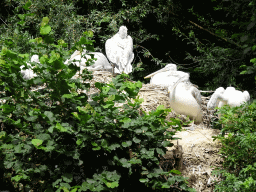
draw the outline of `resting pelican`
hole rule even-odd
[[[157,71],[143,78],[146,78],[144,79],[151,77],[150,84],[159,85],[166,87],[172,86],[173,85],[180,79],[185,81],[189,81],[189,74],[181,71],[177,71],[177,66],[174,64],[167,64],[164,68]]]
[[[166,67],[149,75],[144,78],[152,77],[150,83],[151,84],[160,85],[166,87],[168,87],[168,91],[170,100],[170,105],[173,110],[177,113],[189,116],[189,118],[193,120],[195,124],[199,124],[202,122],[202,118],[203,114],[201,108],[201,103],[202,101],[200,92],[197,88],[193,86],[189,80],[189,74],[181,71],[177,71],[177,66],[174,64],[168,64]],[[191,129],[193,131],[193,124]]]
[[[220,88],[217,88],[213,95],[211,97],[207,105],[207,109],[209,110],[213,110],[216,106],[221,107],[224,105],[228,105],[232,107],[234,107],[239,106],[245,102],[247,102],[250,100],[250,96],[248,92],[249,91],[240,92],[242,91],[235,90],[235,88],[233,87],[227,87],[226,90],[222,87],[218,87]]]
[[[242,91],[235,90],[235,88],[233,87],[227,87],[226,90],[222,87],[218,87],[220,88],[217,88],[213,95],[211,97],[207,105],[207,110],[212,110],[216,107],[218,106],[219,108],[223,106],[224,105],[228,105],[232,107],[234,107],[239,106],[245,102],[247,102],[250,100],[250,96],[248,92],[249,91],[240,92]],[[218,117],[220,118],[221,115],[219,113]],[[222,128],[224,127],[222,123]]]
[[[66,64],[68,64],[68,62],[74,60],[74,59],[79,61],[74,62],[75,64],[76,65],[81,68],[82,71],[85,67],[86,68],[93,71],[100,70],[110,71],[111,73],[112,68],[111,64],[108,61],[106,57],[102,53],[98,52],[92,52],[86,53],[86,51],[84,51],[83,50],[82,55],[86,55],[83,57],[81,56],[81,52],[77,50],[71,55],[70,59],[66,60],[65,63]],[[91,59],[91,56],[88,54],[93,54],[96,59],[98,60],[94,61],[94,64],[90,66],[86,66],[86,63],[88,59]]]

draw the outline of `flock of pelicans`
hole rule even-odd
[[[177,71],[177,66],[174,64],[168,64],[164,68],[149,75],[144,78],[151,78],[150,84],[160,85],[168,88],[168,90],[170,101],[170,105],[173,110],[177,113],[189,116],[190,119],[194,121],[195,124],[200,124],[202,121],[203,113],[201,109],[201,105],[202,101],[200,91],[190,82],[189,78],[189,74],[181,71]],[[221,107],[224,105],[228,105],[232,107],[240,106],[242,103],[250,101],[250,96],[248,91],[240,92],[242,91],[237,90],[233,87],[227,87],[226,90],[222,87],[218,87],[214,93],[211,97],[207,105],[207,110],[212,110],[216,107]]]
[[[196,124],[200,124],[203,119],[203,113],[201,109],[201,105],[202,101],[200,92],[195,85],[192,84],[189,79],[189,74],[185,72],[177,70],[177,66],[174,64],[167,64],[164,68],[153,73],[144,78],[150,78],[151,76],[150,84],[159,85],[168,89],[169,98],[170,100],[170,106],[176,113],[186,115]],[[239,106],[245,102],[249,102],[250,98],[248,91],[241,92],[233,87],[227,87],[226,90],[222,87],[218,87],[214,93],[211,97],[207,105],[207,110],[212,110],[216,107],[221,107],[224,105],[228,105],[232,107]],[[24,79],[28,79],[32,78],[36,76],[31,69],[22,70],[23,66],[21,66],[21,71]],[[32,55],[31,62],[39,63],[39,59],[38,55]],[[80,55],[75,52],[71,57],[72,58],[75,56]],[[71,58],[65,62],[66,65]]]

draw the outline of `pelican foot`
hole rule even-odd
[[[185,129],[189,130],[194,131],[194,126],[193,125],[189,127],[185,127]]]
[[[185,127],[185,129],[193,131],[195,130],[194,123],[194,121],[192,121],[192,125],[189,127]]]

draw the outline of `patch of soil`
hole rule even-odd
[[[181,138],[176,141],[174,140],[170,141],[175,145],[172,147],[168,148],[167,154],[164,156],[164,160],[165,164],[162,164],[163,168],[169,171],[167,166],[170,168],[179,170],[184,177],[188,177],[189,186],[196,189],[199,192],[204,192],[213,191],[214,187],[213,181],[219,181],[220,179],[212,175],[210,171],[214,170],[214,166],[221,167],[223,160],[218,153],[222,143],[216,140],[214,142],[212,136],[218,135],[220,131],[218,130],[206,128],[202,128],[197,125],[194,131],[186,130],[176,133],[174,137]],[[173,160],[174,151],[177,151],[177,145],[181,149],[179,152],[181,158],[175,160],[183,163],[180,165],[170,162],[172,166],[166,162]]]

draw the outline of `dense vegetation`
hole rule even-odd
[[[202,90],[211,90],[221,86],[225,87],[231,85],[241,90],[248,90],[251,94],[255,95],[255,72],[254,59],[255,5],[254,1],[247,0],[225,1],[220,0],[204,1],[193,1],[185,2],[173,0],[146,0],[128,1],[122,0],[118,1],[92,0],[88,1],[80,0],[67,1],[55,0],[44,0],[32,1],[28,11],[22,8],[26,2],[17,0],[12,1],[6,0],[1,2],[1,44],[3,45],[6,39],[10,38],[14,41],[15,47],[22,53],[33,51],[26,41],[29,38],[34,38],[39,37],[39,23],[44,16],[48,16],[50,25],[54,34],[55,39],[63,39],[68,45],[67,50],[69,50],[79,39],[83,31],[90,30],[94,32],[95,44],[95,50],[105,53],[105,41],[116,33],[121,25],[127,26],[129,35],[133,37],[135,58],[132,65],[135,69],[131,76],[135,80],[139,80],[144,81],[143,77],[153,71],[162,67],[167,63],[178,63],[181,69],[191,73],[191,81],[199,86]],[[22,16],[25,12],[27,16]]]

